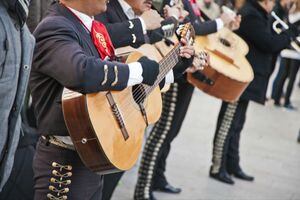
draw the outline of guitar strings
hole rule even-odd
[[[128,109],[130,109],[129,105],[133,103],[136,104],[137,101],[138,103],[143,99],[147,97],[151,92],[151,91],[155,89],[165,76],[165,75],[170,69],[165,66],[167,66],[172,64],[174,66],[179,61],[175,61],[179,59],[178,53],[180,45],[178,45],[178,47],[172,50],[169,54],[169,57],[167,54],[166,59],[161,60],[160,64],[162,67],[163,68],[153,86],[148,86],[144,91],[140,92],[140,93],[137,99],[133,102],[131,101],[132,99],[130,98],[130,102],[124,105],[120,105],[120,109],[125,107],[125,109],[121,111],[124,112],[123,116],[125,121],[125,119],[129,119],[132,115],[133,114],[130,114],[126,116]],[[174,51],[176,53],[174,56]],[[144,88],[144,87],[142,84],[141,86]],[[177,56],[176,57],[176,58],[173,57]],[[172,54],[173,56],[171,56]]]
[[[172,64],[173,65],[177,63],[173,57],[175,56],[178,57],[178,52],[176,52],[176,51],[178,47],[179,50],[179,46],[175,49],[173,49],[166,57],[166,59],[161,60],[159,63],[162,69],[162,70],[156,80],[153,86],[152,86],[147,87],[146,85],[147,89],[143,91],[141,90],[145,88],[145,86],[144,85],[140,85],[132,91],[134,92],[132,93],[137,92],[138,89],[140,89],[136,95],[136,102],[138,102],[142,100],[142,98],[145,98],[145,93],[147,94],[153,88],[157,87],[157,84],[159,84],[163,78],[164,78],[166,73],[169,73],[167,72],[171,70],[165,67]],[[128,104],[124,104],[127,106],[128,106]],[[174,55],[175,52],[176,54]]]
[[[143,95],[141,94],[145,92],[140,90],[144,89],[146,86],[147,88],[147,86],[143,84],[139,84],[136,88],[133,89],[132,93],[135,93],[136,98],[139,100],[141,95]],[[163,64],[167,61],[169,62],[170,60],[168,55],[167,54],[166,59],[162,59],[160,62],[160,65],[164,65],[162,66],[160,67],[163,68],[164,68],[165,64]],[[174,53],[173,51],[174,49],[168,54]],[[161,71],[159,75],[159,76],[161,75],[163,71]],[[125,105],[127,106],[130,104]],[[136,93],[137,92],[139,93]],[[130,99],[131,101],[131,98]]]
[[[169,54],[169,57],[167,54],[166,59],[161,60],[159,64],[160,64],[161,68],[163,69],[160,73],[157,79],[161,78],[160,77],[160,76],[164,76],[164,73],[166,73],[165,67],[166,65],[167,64],[171,62],[171,58],[172,58],[170,55],[175,53],[173,52],[175,51],[171,51]],[[140,84],[135,90],[132,91],[135,92],[139,89],[143,89],[145,85]],[[141,95],[143,95],[141,94],[145,92],[139,92],[139,93],[136,94],[137,101],[138,99],[139,101],[141,96],[142,97]],[[155,84],[157,82],[156,80]],[[148,91],[144,91],[146,92]]]

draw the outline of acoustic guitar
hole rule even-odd
[[[245,57],[249,49],[245,41],[227,28],[224,28],[216,33],[205,36],[197,36],[194,45],[196,50],[206,50],[209,54],[210,64],[201,71],[193,73],[188,73],[187,78],[190,83],[204,92],[208,94],[228,102],[233,102],[237,101],[245,89],[254,78],[254,74],[251,66]]]
[[[142,84],[133,87],[129,87],[121,91],[107,91],[84,95],[64,88],[62,103],[64,117],[70,136],[81,159],[86,166],[93,171],[103,174],[129,170],[136,162],[141,150],[145,128],[150,124],[154,123],[160,118],[162,107],[161,93],[158,86],[161,81],[170,70],[178,63],[181,44],[177,43],[174,47],[164,58],[159,61],[160,71],[158,77],[153,86],[149,86]],[[194,32],[190,23],[179,27],[181,37],[185,37],[189,41],[193,40]],[[143,55],[139,52],[134,52],[128,56],[127,63],[135,62]]]

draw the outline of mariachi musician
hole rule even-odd
[[[152,130],[148,138],[144,149],[139,172],[137,184],[135,190],[135,199],[148,199],[149,197],[153,197],[152,190],[176,194],[181,192],[181,189],[175,187],[168,183],[165,175],[166,165],[166,160],[171,148],[171,143],[178,134],[179,132],[189,106],[194,89],[192,85],[187,82],[185,76],[175,82],[164,95],[163,102],[163,112],[161,117]],[[205,35],[216,32],[222,28],[225,25],[232,23],[232,18],[227,14],[222,14],[221,17],[214,20],[203,22],[201,19],[201,13],[195,1],[191,0],[184,0],[181,2],[166,0],[163,4],[162,8],[168,8],[164,5],[171,6],[177,3],[182,3],[185,9],[189,14],[185,19],[185,21],[190,21],[194,27],[196,35]],[[233,23],[238,26],[240,19],[238,16]]]
[[[108,3],[108,7],[106,12],[96,16],[96,18],[105,24],[111,37],[113,45],[117,48],[123,47],[129,45],[136,48],[146,43],[154,43],[162,40],[166,36],[163,30],[163,26],[172,24],[173,26],[177,24],[177,20],[179,17],[177,8],[169,8],[170,11],[164,20],[153,7],[152,4],[152,0],[112,0]],[[122,176],[123,172],[106,175],[104,177],[104,190],[103,197],[106,199],[110,199],[115,188],[118,182]],[[168,83],[173,82],[174,78],[180,77],[183,71],[192,64],[189,62],[181,62],[174,67],[173,72],[168,73],[165,80]],[[163,82],[159,85],[162,87],[164,86]],[[122,39],[120,39],[120,33],[122,33]]]
[[[248,0],[239,12],[243,19],[237,32],[247,43],[249,47],[249,52],[246,56],[253,68],[254,74],[254,79],[242,95],[239,101],[234,103],[229,103],[223,102],[219,114],[214,140],[212,163],[210,174],[211,177],[228,184],[234,184],[234,182],[229,174],[233,174],[234,176],[243,180],[251,181],[255,178],[244,173],[240,165],[239,152],[239,146],[240,134],[246,119],[246,113],[248,106],[250,100],[264,105],[266,98],[266,92],[270,75],[272,71],[271,61],[272,53],[280,51],[289,45],[292,38],[297,35],[296,31],[291,30],[287,30],[278,35],[273,35],[269,22],[269,14],[272,10],[275,2],[275,0]]]
[[[37,145],[37,149],[33,165],[35,185],[35,199],[101,199],[102,189],[102,177],[91,171],[83,164],[78,155],[71,140],[63,117],[61,100],[64,87],[85,94],[102,91],[119,90],[141,83],[153,86],[159,72],[159,64],[143,56],[138,62],[126,64],[113,61],[115,56],[114,49],[107,31],[103,24],[94,20],[93,16],[106,11],[107,5],[107,0],[62,0],[54,3],[50,6],[49,13],[39,25],[35,31],[36,43],[33,66],[30,81],[34,107],[36,113],[39,133],[42,135]],[[190,47],[184,46],[181,52],[186,57],[192,58],[194,50]],[[95,35],[99,33],[103,34],[103,40],[98,40]]]

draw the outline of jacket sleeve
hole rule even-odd
[[[33,32],[37,25],[38,25],[39,21],[41,21],[40,10],[40,1],[36,0],[32,0],[29,7],[29,14],[27,20],[27,24],[31,32]]]
[[[289,34],[286,33],[288,32],[283,32],[280,34],[275,34],[271,33],[270,28],[270,27],[265,24],[258,16],[254,15],[248,15],[244,17],[243,18],[240,27],[240,28],[237,32],[245,39],[251,43],[257,48],[262,51],[266,53],[274,53],[279,51],[283,49],[288,46],[290,42],[290,38]]]
[[[193,9],[190,4],[188,0],[185,0],[183,1],[184,9],[189,12],[188,18],[187,16],[185,19],[185,23],[190,22],[191,22],[195,30],[196,35],[205,35],[217,32],[217,24],[215,20],[211,20],[203,22],[201,21],[199,17],[195,15]]]
[[[150,44],[153,44],[162,40],[163,40],[164,34],[165,34],[162,27],[166,25],[173,24],[176,26],[177,22],[176,18],[174,17],[170,17],[166,19],[164,19],[161,23],[161,27],[157,29],[150,31],[147,32],[148,38],[149,36]]]
[[[192,21],[192,24],[195,30],[196,35],[206,35],[217,32],[217,24],[215,20],[211,20],[203,22],[199,20],[196,20]]]
[[[127,46],[131,46],[136,48],[145,43],[145,39],[142,26],[140,19],[127,20],[122,22],[113,22],[107,14],[108,13],[104,13],[95,17],[95,19],[102,22],[106,27],[110,35],[112,41],[115,48],[118,48]]]
[[[87,55],[80,45],[80,37],[76,34],[76,30],[67,22],[59,17],[48,17],[38,27],[34,33],[36,40],[36,45],[34,55],[33,70],[51,77],[56,80],[62,85],[70,89],[83,93],[91,93],[100,91],[115,90],[121,90],[128,86],[127,85],[129,74],[129,69],[128,65],[114,62],[104,61],[97,57]]]

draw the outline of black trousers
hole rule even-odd
[[[166,164],[166,160],[169,154],[171,147],[171,143],[178,134],[186,114],[194,90],[193,86],[186,82],[182,82],[173,84],[168,92],[163,95],[163,109],[161,117],[155,125],[146,141],[139,170],[138,178],[135,190],[134,199],[139,200],[150,199],[150,193],[153,188],[166,185],[167,184],[167,180],[165,176]]]
[[[236,171],[240,169],[239,160],[240,162],[239,151],[239,147],[240,135],[244,125],[246,118],[246,114],[249,102],[248,100],[239,100],[238,102],[232,103],[223,102],[219,114],[213,144],[213,152],[211,172],[214,173],[218,173],[223,170],[231,172]]]
[[[102,176],[104,177],[103,188],[102,200],[110,200],[112,196],[114,191],[123,175],[126,172],[119,172],[117,173],[109,174]]]
[[[296,79],[298,70],[299,70],[300,62],[299,60],[293,60],[285,58],[281,58],[280,66],[279,71],[273,83],[272,93],[272,97],[275,101],[275,103],[280,103],[280,100],[283,92],[283,88],[286,81],[289,79],[285,94],[285,100],[284,104],[286,105],[290,104],[290,99],[294,85],[295,79]]]
[[[193,92],[195,87],[188,83],[179,83],[178,86],[177,98],[176,103],[174,115],[171,125],[171,127],[160,150],[158,155],[157,164],[153,179],[153,188],[157,187],[164,186],[167,184],[167,180],[165,176],[166,166],[166,161],[170,151],[172,142],[176,137],[178,135],[190,104],[192,97]]]
[[[35,148],[37,141],[38,137],[36,130],[26,124],[22,123],[23,134],[20,139],[17,150],[16,150],[12,172],[0,195],[0,200],[32,200],[34,195],[33,184],[34,186],[33,176],[32,163],[35,152]]]
[[[47,199],[60,200],[69,199],[74,200],[102,200],[102,176],[98,175],[86,168],[75,151],[65,149],[49,143],[42,139],[40,139],[37,146],[33,164],[35,188],[34,200],[41,200]]]

